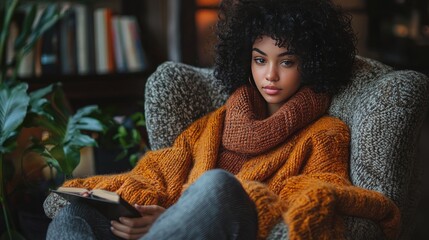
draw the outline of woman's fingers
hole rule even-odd
[[[113,234],[119,237],[127,239],[135,239],[139,238],[148,232],[152,225],[156,220],[165,210],[165,208],[155,205],[135,205],[135,207],[140,213],[142,217],[134,218],[122,217],[117,221],[111,221],[111,230]]]
[[[140,213],[142,216],[147,215],[151,215],[158,216],[162,214],[165,210],[166,209],[162,207],[157,205],[137,205],[136,203],[135,207]]]
[[[111,229],[113,234],[120,237],[127,239],[135,239],[140,237],[147,233],[151,225],[151,220],[149,219],[143,219],[146,217],[142,217],[140,218],[120,218],[120,221],[112,221],[111,224]]]

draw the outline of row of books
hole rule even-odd
[[[65,5],[65,16],[43,35],[34,48],[23,60],[18,73],[20,77],[29,77],[54,74],[77,74],[81,75],[135,72],[142,71],[147,67],[147,60],[143,47],[138,23],[135,16],[117,15],[109,8],[101,8],[93,9],[87,5],[74,3]],[[24,17],[19,17],[11,26],[8,42],[11,46],[19,34],[21,23]],[[5,57],[10,62],[14,53],[13,47],[9,47]],[[33,26],[35,26],[43,10],[44,6],[40,6]]]

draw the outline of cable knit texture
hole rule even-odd
[[[281,139],[263,153],[248,158],[236,175],[255,204],[258,212],[258,239],[265,239],[281,217],[289,227],[289,239],[333,239],[343,236],[342,214],[367,218],[379,223],[387,237],[392,239],[397,236],[399,228],[399,211],[395,204],[379,193],[351,186],[348,176],[349,132],[347,126],[337,118],[326,116],[317,118],[327,107],[327,103],[318,103],[307,100],[318,96],[305,88],[297,94],[297,99],[290,99],[304,105],[301,109],[291,109],[287,107],[280,109],[278,114],[282,116],[287,112],[293,117],[295,111],[302,111],[303,116],[309,117],[310,124],[302,128],[284,118],[274,116],[265,127],[270,128],[274,125],[284,125],[281,129],[291,132],[297,131],[285,139]],[[157,204],[167,208],[176,202],[184,190],[206,171],[216,167],[224,132],[237,118],[242,120],[247,118],[240,115],[230,115],[227,120],[228,111],[244,103],[236,100],[249,93],[248,89],[240,89],[234,93],[231,101],[226,105],[196,121],[180,135],[171,147],[147,153],[132,171],[116,175],[105,175],[67,181],[64,186],[99,188],[115,191],[131,204]],[[239,137],[240,133],[235,131],[234,136]],[[250,98],[247,103],[254,105]],[[244,122],[254,122],[252,118]],[[314,121],[308,116],[313,116]]]
[[[266,119],[266,111],[265,103],[259,92],[248,86],[242,86],[226,103],[227,107],[226,122],[222,139],[223,146],[230,151],[254,155],[260,154],[274,147],[288,138],[299,129],[307,125],[326,112],[329,105],[329,97],[324,94],[315,94],[308,88],[304,88],[291,97],[277,112]]]

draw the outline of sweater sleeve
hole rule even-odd
[[[312,151],[303,170],[303,174],[288,179],[280,194],[280,198],[285,202],[287,210],[282,216],[288,225],[290,239],[300,239],[304,236],[315,237],[324,237],[328,239],[344,238],[344,227],[340,216],[345,215],[369,219],[378,223],[388,239],[394,239],[398,236],[400,227],[400,212],[398,208],[392,201],[382,194],[377,192],[353,186],[349,180],[348,166],[349,150],[349,132],[342,130],[340,124],[322,131],[317,131],[312,138]]]
[[[195,122],[182,133],[177,138],[172,147],[146,153],[139,161],[137,165],[130,171],[125,173],[112,175],[100,175],[87,178],[70,180],[64,183],[64,186],[75,187],[84,187],[88,189],[93,189],[97,188],[111,191],[115,191],[125,200],[132,204],[156,204],[165,207],[171,206],[179,197],[192,165],[192,148],[205,126],[209,117],[208,115]]]
[[[286,164],[299,164],[300,171],[292,176],[284,176],[282,182],[276,183],[281,185],[280,191],[276,193],[270,190],[269,186],[256,181],[241,181],[244,187],[255,204],[258,212],[259,238],[263,239],[268,236],[270,230],[277,222],[282,217],[289,227],[289,239],[307,239],[311,238],[338,239],[343,238],[343,225],[341,215],[357,216],[371,219],[378,222],[388,237],[395,237],[399,228],[399,211],[394,203],[379,193],[351,186],[348,170],[349,148],[349,132],[347,126],[338,120],[332,122],[332,119],[319,121],[310,129],[310,137],[296,144],[295,149],[289,156]]]

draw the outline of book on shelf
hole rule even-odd
[[[9,35],[6,44],[6,53],[5,51],[6,57],[5,55],[6,64],[10,65],[13,64],[14,59],[15,51],[14,45],[15,41],[19,35],[19,29],[18,24],[16,21],[12,21],[10,26]],[[10,75],[13,73],[9,72],[8,75]]]
[[[47,75],[76,74],[82,75],[91,74],[107,74],[116,72],[123,73],[144,71],[148,65],[142,42],[142,36],[136,16],[117,14],[113,8],[94,8],[93,4],[75,3],[65,3],[59,3],[63,10],[67,9],[65,16],[51,28],[44,33],[31,52],[24,58],[19,70],[19,77],[30,77]],[[8,40],[8,52],[5,54],[8,62],[12,61],[11,57],[14,53],[12,46],[20,32],[22,24],[27,12],[22,10],[19,16],[15,17]],[[50,3],[38,4],[36,17],[33,24],[33,28],[37,25],[41,15]]]
[[[60,22],[59,30],[60,32],[60,46],[61,52],[60,50],[61,64],[62,74],[77,74],[77,55],[76,26],[76,13],[74,8],[69,8],[67,12],[67,16],[63,18]]]
[[[61,35],[59,29],[60,31],[60,22],[56,22],[49,30],[47,30],[42,36],[41,42],[42,41],[40,53],[40,58],[41,70],[42,74],[61,74],[61,58],[60,53],[61,51],[60,46],[61,48],[60,39]]]
[[[94,11],[94,33],[95,49],[95,53],[96,73],[108,73],[108,59],[107,61],[108,53],[107,55],[108,50],[106,38],[107,36],[105,13],[106,9],[99,8]]]
[[[119,22],[120,20],[120,26],[121,36],[123,36],[123,46],[126,61],[126,65],[129,72],[133,72],[140,71],[144,70],[146,66],[145,61],[145,55],[143,51],[140,35],[138,29],[138,24],[137,20],[135,16],[121,16]]]
[[[106,28],[106,32],[107,34],[105,39],[107,42],[107,55],[108,65],[107,65],[109,72],[114,72],[116,69],[114,55],[114,46],[113,42],[114,40],[112,24],[112,19],[113,13],[111,9],[107,9],[106,13],[105,14]]]
[[[51,191],[59,195],[68,201],[72,204],[74,203],[83,202],[93,207],[109,219],[112,220],[116,220],[120,217],[141,217],[140,213],[136,209],[114,192],[106,191],[108,190],[98,189],[88,190],[84,188],[66,187],[60,187],[57,189]],[[82,194],[86,192],[89,193],[89,196],[83,196]]]
[[[92,12],[88,5],[80,4],[77,3],[71,6],[74,10],[76,15],[76,47],[77,69],[77,73],[83,75],[95,72],[94,71],[94,54],[93,50],[94,46],[92,43],[94,41],[93,32],[93,21],[91,21],[92,17]]]
[[[115,67],[114,52],[113,39],[114,37],[112,31],[112,10],[108,8],[99,8],[94,11],[95,44],[96,48],[95,49],[96,68],[96,72],[101,74],[115,72]]]
[[[139,70],[141,71],[145,69],[147,65],[146,62],[146,58],[142,43],[141,35],[137,19],[135,16],[130,16],[129,30],[131,31],[131,35],[133,40],[133,44],[135,47],[138,58],[139,66]]]
[[[112,31],[114,38],[113,37],[114,42],[114,46],[115,54],[114,53],[116,63],[117,71],[120,72],[127,72],[127,66],[125,56],[125,48],[124,37],[122,33],[121,22],[121,17],[119,16],[113,16],[112,19]]]

